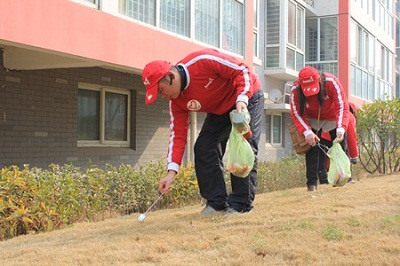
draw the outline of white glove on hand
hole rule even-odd
[[[336,138],[339,143],[343,141],[344,137],[344,132],[345,132],[343,128],[337,128],[336,131]]]

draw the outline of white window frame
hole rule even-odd
[[[83,90],[87,90],[98,91],[100,94],[100,126],[99,130],[100,140],[77,140],[77,146],[80,147],[130,147],[131,110],[131,94],[128,89],[124,89],[113,87],[101,85],[85,83],[78,83],[78,89]],[[126,123],[127,131],[126,133],[127,139],[126,141],[105,140],[105,96],[106,92],[121,94],[127,96],[127,119]]]

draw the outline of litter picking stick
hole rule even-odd
[[[317,142],[318,147],[323,151],[328,158],[330,158],[330,154],[329,156],[328,154],[325,150],[324,148],[328,149],[329,151],[329,147],[327,147],[327,146],[322,144],[319,142]]]
[[[139,215],[138,220],[138,221],[143,222],[145,220],[146,216],[146,215],[157,202],[161,199],[164,194],[165,193],[161,193],[159,196],[147,210],[146,212]]]

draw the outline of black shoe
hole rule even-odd
[[[320,182],[321,186],[323,184],[329,184],[329,183],[328,179],[324,179],[320,180]]]

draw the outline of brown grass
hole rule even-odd
[[[344,187],[320,186],[318,191],[313,193],[306,192],[305,187],[257,195],[253,213],[227,217],[220,215],[205,217],[198,215],[203,206],[199,205],[176,209],[155,211],[148,214],[145,221],[141,223],[137,220],[138,214],[108,220],[96,223],[81,223],[65,229],[36,235],[23,236],[0,242],[0,265],[177,265],[400,265],[400,174],[384,176],[366,177]]]

